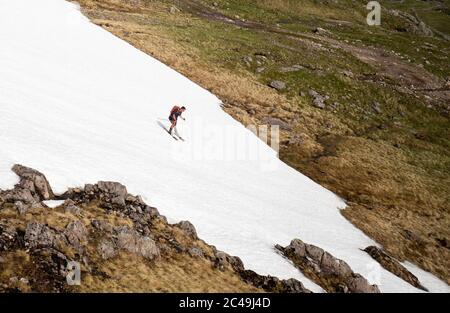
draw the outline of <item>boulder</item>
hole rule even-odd
[[[54,194],[49,183],[44,175],[38,171],[18,164],[13,166],[12,171],[17,174],[20,178],[19,186],[24,189],[29,190],[33,195],[38,197],[39,200],[49,200],[54,198]]]
[[[65,229],[64,234],[66,236],[67,242],[71,245],[78,251],[82,251],[83,243],[86,243],[88,239],[88,233],[86,228],[82,222],[80,221],[73,221],[68,224]]]
[[[19,201],[25,204],[31,204],[36,203],[36,200],[29,189],[25,189],[16,187],[15,189],[4,191],[2,195],[3,201],[6,202],[14,203]]]
[[[176,224],[175,225],[175,226],[181,229],[190,237],[195,240],[198,239],[196,230],[192,223],[191,223],[188,221],[182,221]]]
[[[103,220],[99,220],[95,219],[91,221],[92,226],[96,229],[100,231],[108,233],[112,233],[114,229],[114,227],[109,223]]]
[[[276,81],[272,81],[267,85],[270,87],[275,89],[279,91],[284,90],[286,87],[286,83],[283,83],[285,82],[274,80]]]
[[[110,194],[115,196],[122,197],[124,200],[127,195],[127,190],[125,186],[119,183],[115,182],[99,181],[97,185],[99,191],[101,192]]]
[[[77,215],[81,213],[81,208],[77,206],[75,202],[73,200],[69,199],[68,199],[63,203],[63,207],[65,211],[66,212],[73,213],[71,214]]]
[[[131,229],[126,226],[120,226],[115,228],[116,235],[115,238],[115,242],[117,247],[142,256],[148,259],[153,259],[159,257],[160,253],[159,249],[153,239],[146,236],[142,236],[134,230]]]
[[[239,272],[244,271],[244,265],[242,261],[239,257],[235,256],[231,256],[228,254],[222,251],[216,251],[215,254],[214,266],[222,271],[229,267],[231,267],[234,271]]]
[[[97,185],[98,189],[103,195],[105,200],[116,206],[120,206],[121,207],[125,206],[125,199],[127,196],[127,190],[125,186],[119,183],[115,182],[110,182],[100,181]]]
[[[35,247],[46,247],[44,246],[51,247],[56,243],[57,237],[54,231],[49,228],[48,226],[35,221],[33,221],[28,223],[26,229],[24,239],[26,247],[34,248]]]

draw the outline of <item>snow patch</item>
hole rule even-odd
[[[44,203],[44,204],[50,208],[55,208],[63,204],[64,202],[64,200],[47,200],[42,202]]]

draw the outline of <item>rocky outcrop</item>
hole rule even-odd
[[[406,23],[405,28],[398,28],[397,30],[401,31],[405,31],[424,36],[433,37],[433,30],[425,23],[419,18],[417,14],[412,14],[402,11],[393,9],[387,11],[395,17],[401,17]]]
[[[38,171],[18,164],[13,166],[12,171],[20,177],[19,186],[24,189],[30,191],[36,201],[48,200],[54,198],[54,194],[51,188],[49,183],[44,175]]]
[[[428,291],[420,282],[418,278],[409,271],[403,266],[394,258],[381,249],[375,246],[369,246],[364,249],[365,253],[366,252],[381,265],[381,266],[395,275],[401,278],[407,282],[415,287],[423,290]]]
[[[0,205],[3,203],[8,203],[16,208],[19,214],[24,215],[30,207],[39,206],[41,201],[46,200],[53,199],[55,196],[45,176],[38,171],[18,164],[17,164],[12,167],[12,171],[18,175],[20,179],[18,184],[11,190],[0,190]]]
[[[347,263],[333,256],[319,247],[305,243],[298,239],[294,239],[286,248],[276,244],[276,249],[280,251],[284,256],[291,260],[298,269],[306,276],[315,282],[328,292],[359,293],[379,293],[380,291],[376,285],[372,285],[362,276],[354,272]]]
[[[182,221],[176,224],[169,224],[164,216],[160,215],[157,209],[146,204],[140,196],[129,194],[125,186],[116,182],[101,181],[95,184],[87,184],[83,187],[71,188],[62,195],[54,195],[48,182],[42,173],[26,167],[17,165],[13,167],[21,179],[21,183],[17,184],[12,190],[0,191],[0,257],[5,263],[4,256],[18,254],[21,258],[32,260],[21,265],[23,270],[5,283],[0,276],[0,291],[27,291],[68,292],[76,290],[66,284],[65,278],[68,273],[67,265],[73,261],[82,266],[83,275],[99,276],[108,280],[109,275],[101,271],[101,267],[127,254],[134,254],[133,260],[142,258],[143,264],[153,266],[157,261],[162,267],[165,262],[172,262],[177,259],[191,258],[189,262],[197,262],[197,266],[209,265],[207,269],[221,275],[232,275],[238,278],[243,285],[270,292],[311,292],[295,279],[282,280],[275,277],[260,275],[245,268],[240,258],[218,250],[199,239],[195,227],[188,221]],[[60,205],[50,210],[41,202],[49,198],[66,201]],[[4,208],[8,208],[5,220],[1,215]]]
[[[127,195],[127,191],[126,187],[119,183],[115,182],[108,182],[100,181],[96,186],[103,197],[103,201],[109,202],[113,205],[124,206],[125,204],[125,198]]]

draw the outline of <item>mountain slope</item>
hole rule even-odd
[[[26,164],[45,173],[57,192],[62,192],[68,187],[101,180],[122,181],[132,193],[142,195],[144,199],[174,221],[189,219],[197,226],[199,236],[218,247],[240,257],[249,268],[261,274],[269,274],[284,278],[297,277],[308,288],[319,289],[272,249],[276,243],[285,244],[295,237],[317,245],[346,261],[354,270],[366,276],[373,270],[373,260],[360,249],[375,243],[341,216],[339,209],[345,207],[345,203],[332,193],[278,160],[274,152],[249,131],[221,110],[219,100],[178,73],[100,28],[89,23],[72,4],[59,0],[20,1],[0,1],[0,121],[0,162],[1,188],[11,187],[17,179],[9,170],[13,163]],[[158,124],[167,124],[166,115],[173,104],[183,104],[188,108],[186,122],[181,122],[180,131],[186,138],[187,142],[176,142]],[[260,160],[235,160],[239,146],[224,135],[225,130],[235,132],[251,146],[257,147]],[[390,273],[380,269],[380,290],[385,291],[418,291]]]

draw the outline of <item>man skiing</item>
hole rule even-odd
[[[178,117],[180,117],[184,120],[186,119],[180,115],[187,109],[183,106],[181,108],[177,106],[174,106],[171,111],[170,114],[169,119],[172,124],[169,130],[169,132],[172,136],[172,130],[175,129],[175,134],[179,137],[178,133],[176,128],[177,122]]]

